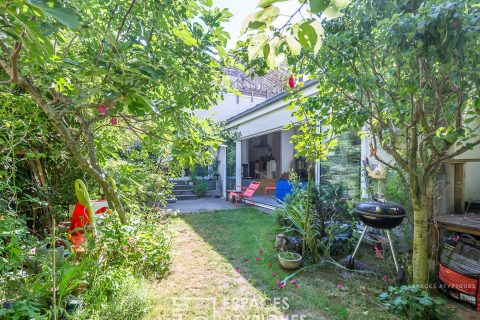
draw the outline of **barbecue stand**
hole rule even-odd
[[[399,267],[392,240],[390,230],[401,224],[406,215],[405,209],[401,206],[394,203],[386,202],[383,200],[376,200],[374,201],[360,202],[356,204],[354,210],[365,225],[365,227],[361,235],[352,255],[347,256],[346,261],[346,267],[349,269],[354,270],[356,265],[361,266],[364,264],[356,264],[354,259],[356,255],[361,243],[365,236],[368,229],[371,228],[381,229],[385,230],[397,273],[397,278],[400,282],[405,276],[405,271],[403,267]]]

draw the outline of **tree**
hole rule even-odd
[[[96,149],[102,138],[101,133],[108,126],[121,132],[125,130],[133,132],[139,140],[169,144],[169,150],[176,159],[205,159],[209,154],[202,152],[218,144],[218,139],[212,139],[211,128],[194,120],[190,110],[206,108],[215,103],[221,88],[221,66],[226,55],[224,48],[228,35],[220,25],[231,16],[226,10],[211,8],[211,1],[186,1],[172,0],[167,3],[156,1],[75,1],[61,2],[54,0],[8,0],[1,3],[0,62],[3,91],[10,83],[15,94],[28,95],[44,113],[78,163],[102,188],[112,208],[117,211],[122,222],[126,222],[124,208],[98,160]]]
[[[398,173],[411,198],[414,213],[413,258],[413,282],[418,285],[428,283],[428,268],[429,230],[428,224],[433,214],[434,190],[434,179],[444,161],[461,154],[480,144],[479,129],[480,100],[478,94],[480,79],[478,68],[480,63],[478,34],[480,22],[480,8],[471,1],[365,1],[361,0],[350,6],[343,17],[324,23],[326,35],[322,48],[316,56],[306,52],[297,57],[296,64],[302,64],[305,71],[318,79],[318,93],[312,97],[303,98],[298,90],[291,103],[299,107],[294,114],[307,123],[319,123],[323,127],[321,133],[304,130],[294,139],[302,150],[316,149],[315,143],[329,144],[335,141],[335,136],[350,130],[371,136],[371,153],[377,160]],[[381,157],[379,150],[383,150],[390,157]]]
[[[320,19],[333,19],[343,16],[342,10],[347,7],[349,0],[300,0],[296,10],[291,14],[282,14],[280,8],[274,4],[288,0],[259,0],[258,5],[259,10],[250,14],[243,23],[242,32],[249,36],[246,42],[238,42],[237,55],[250,62],[249,67],[254,68],[257,73],[262,74],[267,67],[272,68],[277,67],[284,62],[285,58],[292,58],[299,55],[302,51],[316,54],[321,47],[324,34],[323,26]]]

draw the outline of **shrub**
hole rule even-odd
[[[147,290],[144,288],[144,284],[137,278],[128,271],[110,268],[96,277],[89,291],[85,294],[82,307],[75,312],[69,317],[72,319],[89,319],[93,320],[98,319],[114,319],[135,320],[140,319],[150,310],[150,301]]]
[[[168,267],[171,259],[170,254],[170,239],[166,232],[166,228],[160,223],[158,215],[144,214],[134,216],[130,217],[129,225],[121,225],[116,217],[110,216],[105,219],[98,228],[99,235],[97,236],[102,240],[96,242],[89,250],[93,258],[101,260],[101,267],[111,267],[115,266],[124,270],[130,270],[147,277],[160,278],[168,271]]]
[[[445,306],[445,300],[439,297],[431,297],[428,292],[421,289],[413,285],[408,286],[394,287],[389,287],[387,292],[383,292],[378,298],[383,302],[385,307],[391,312],[397,315],[413,320],[421,320],[426,319],[431,320],[444,319],[452,312]]]
[[[352,226],[356,224],[356,220],[352,220],[351,211],[348,203],[340,198],[343,189],[341,185],[326,184],[319,188],[315,185],[311,188],[312,195],[310,204],[311,214],[310,226],[306,227],[305,222],[307,203],[307,189],[293,179],[293,186],[292,191],[285,199],[281,206],[275,210],[274,216],[283,233],[303,237],[306,232],[310,227],[310,232],[315,239],[309,246],[306,251],[311,253],[315,250],[327,255],[341,255],[349,252],[354,242],[355,238]]]
[[[192,191],[195,194],[200,197],[202,197],[206,196],[208,189],[208,185],[206,182],[202,181],[197,181],[197,182],[193,184]]]

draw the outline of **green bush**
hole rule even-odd
[[[194,183],[192,187],[192,192],[197,195],[197,196],[202,197],[206,196],[208,189],[208,185],[206,182],[202,181],[198,181]]]
[[[70,319],[77,319],[81,320],[86,319],[96,320],[105,319],[112,319],[135,320],[140,319],[150,310],[150,299],[142,281],[133,275],[128,271],[111,268],[97,276],[91,287],[83,298],[82,307],[70,315]]]
[[[352,218],[349,203],[341,198],[343,188],[341,184],[333,185],[328,183],[319,188],[313,185],[311,190],[312,194],[310,207],[311,209],[311,222],[312,233],[316,240],[312,242],[317,248],[307,248],[306,252],[312,252],[312,250],[328,255],[342,255],[350,252],[356,239],[353,228],[357,221]],[[291,182],[293,185],[292,191],[285,199],[281,206],[275,210],[274,216],[283,233],[303,237],[306,229],[305,222],[305,216],[307,204],[307,186],[303,187],[294,178]]]
[[[437,320],[446,319],[447,317],[452,311],[447,308],[445,300],[439,297],[431,297],[428,292],[421,289],[413,285],[409,286],[393,287],[389,287],[387,292],[383,292],[379,297],[387,310],[399,316],[412,320]]]
[[[160,223],[158,215],[147,214],[130,216],[129,225],[121,225],[115,216],[109,216],[99,225],[98,229],[100,241],[97,241],[90,250],[90,254],[101,260],[101,267],[111,267],[115,266],[124,270],[130,270],[136,274],[154,278],[160,278],[168,271],[168,267],[171,259],[170,254],[170,239],[166,232],[166,228]]]

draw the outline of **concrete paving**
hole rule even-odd
[[[252,207],[247,204],[239,204],[236,208],[234,204],[226,202],[225,198],[200,198],[202,199],[186,200],[181,200],[174,203],[167,203],[166,209],[170,211],[178,211],[179,214],[188,213],[202,212],[220,210],[227,210],[236,209],[244,207]],[[262,208],[256,207],[260,210],[270,213],[273,211]]]

